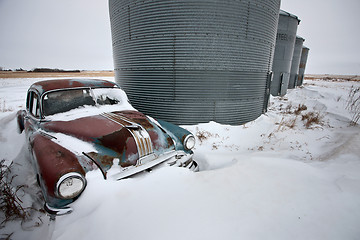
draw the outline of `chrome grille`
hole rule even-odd
[[[106,118],[113,121],[128,129],[134,138],[135,141],[137,146],[139,157],[140,158],[141,158],[148,155],[153,153],[152,142],[150,136],[146,130],[140,125],[123,116],[117,114],[111,113],[102,113],[101,115]]]

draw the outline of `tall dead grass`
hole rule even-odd
[[[1,97],[0,100],[0,112],[10,112],[15,110],[11,107],[7,107],[6,100],[1,100]]]
[[[282,118],[277,129],[277,131],[283,130],[286,129],[294,129],[299,121],[297,121],[299,117],[297,116],[300,116],[300,118],[306,128],[310,128],[314,125],[322,125],[324,124],[323,117],[320,112],[316,111],[309,111],[307,106],[304,104],[300,104],[296,107],[294,107],[290,104],[285,107],[286,108],[281,108],[280,111],[284,114],[285,114]],[[290,116],[291,117],[287,117],[285,116]]]
[[[8,167],[5,163],[5,160],[1,160],[0,163],[0,211],[1,211],[0,215],[3,215],[4,220],[0,224],[0,228],[3,228],[8,221],[16,220],[20,220],[25,221],[30,217],[30,211],[22,206],[23,203],[21,199],[19,198],[18,193],[22,188],[25,188],[25,185],[13,186],[13,181],[16,175],[11,175],[11,163]]]
[[[360,87],[356,87],[352,86],[349,92],[346,108],[352,115],[352,117],[350,125],[356,125],[360,119]]]

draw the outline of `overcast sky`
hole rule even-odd
[[[45,67],[66,69],[97,70],[113,70],[113,65],[111,35],[107,0],[0,0],[0,67],[13,69],[20,68],[29,70],[36,67]],[[360,74],[360,29],[359,24],[360,0],[282,0],[280,8],[298,16],[301,20],[298,30],[298,35],[306,39],[304,45],[310,48],[306,73],[351,74]]]

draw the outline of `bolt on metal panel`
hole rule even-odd
[[[304,46],[302,49],[300,61],[299,70],[298,78],[297,82],[297,86],[301,86],[303,83],[305,70],[308,56],[309,50],[310,49]]]
[[[303,45],[303,42],[306,40],[301,37],[297,36],[296,38],[293,56],[291,65],[290,76],[288,87],[288,89],[292,89],[296,87],[297,83],[298,76],[299,72],[299,68],[301,53]]]
[[[155,117],[177,124],[196,124],[202,122],[215,121],[225,124],[242,124],[255,119],[267,109],[269,90],[269,80],[274,52],[280,0],[270,0],[266,1],[254,0],[239,1],[233,0],[222,1],[210,0],[167,0],[159,1],[109,0],[110,15],[113,44],[113,50],[116,82],[126,91],[131,102],[138,110]]]
[[[291,14],[280,9],[279,18],[276,39],[275,51],[272,70],[273,72],[273,79],[271,83],[271,94],[274,96],[282,96],[286,94],[288,86],[290,75],[290,71],[293,54],[294,50],[297,28],[300,21],[297,16]]]

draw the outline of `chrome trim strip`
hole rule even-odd
[[[168,166],[181,167],[186,168],[195,172],[199,170],[198,164],[193,160],[192,161],[193,154],[188,154],[182,151],[177,151],[173,150],[159,156],[152,154],[142,158],[140,165],[127,167],[128,168],[122,168],[119,172],[108,175],[108,178],[114,180],[120,180],[131,176],[151,168],[158,166]],[[182,156],[179,160],[178,156]]]
[[[140,125],[123,116],[118,115],[114,113],[102,113],[101,115],[116,123],[117,123],[126,128],[127,128],[132,135],[136,143],[139,155],[139,159],[145,156],[149,155],[153,153],[152,142],[150,136],[146,130]]]
[[[67,214],[69,214],[74,210],[70,207],[56,208],[55,208],[48,205],[48,203],[45,203],[44,206],[44,210],[51,215],[55,216],[59,216]]]
[[[125,178],[145,170],[160,164],[173,158],[179,153],[174,150],[159,156],[153,160],[147,162],[147,161],[141,165],[136,166],[132,166],[125,168],[124,167],[121,171],[110,176],[108,174],[108,179],[119,180]],[[146,160],[146,157],[142,158]]]
[[[87,183],[86,179],[80,174],[76,172],[70,172],[61,176],[58,180],[55,187],[55,192],[56,196],[62,199],[72,199],[78,196],[83,192],[86,187]],[[77,178],[79,179],[83,182],[83,186],[81,190],[77,196],[70,198],[66,198],[60,195],[59,190],[60,184],[66,179],[72,177]]]

